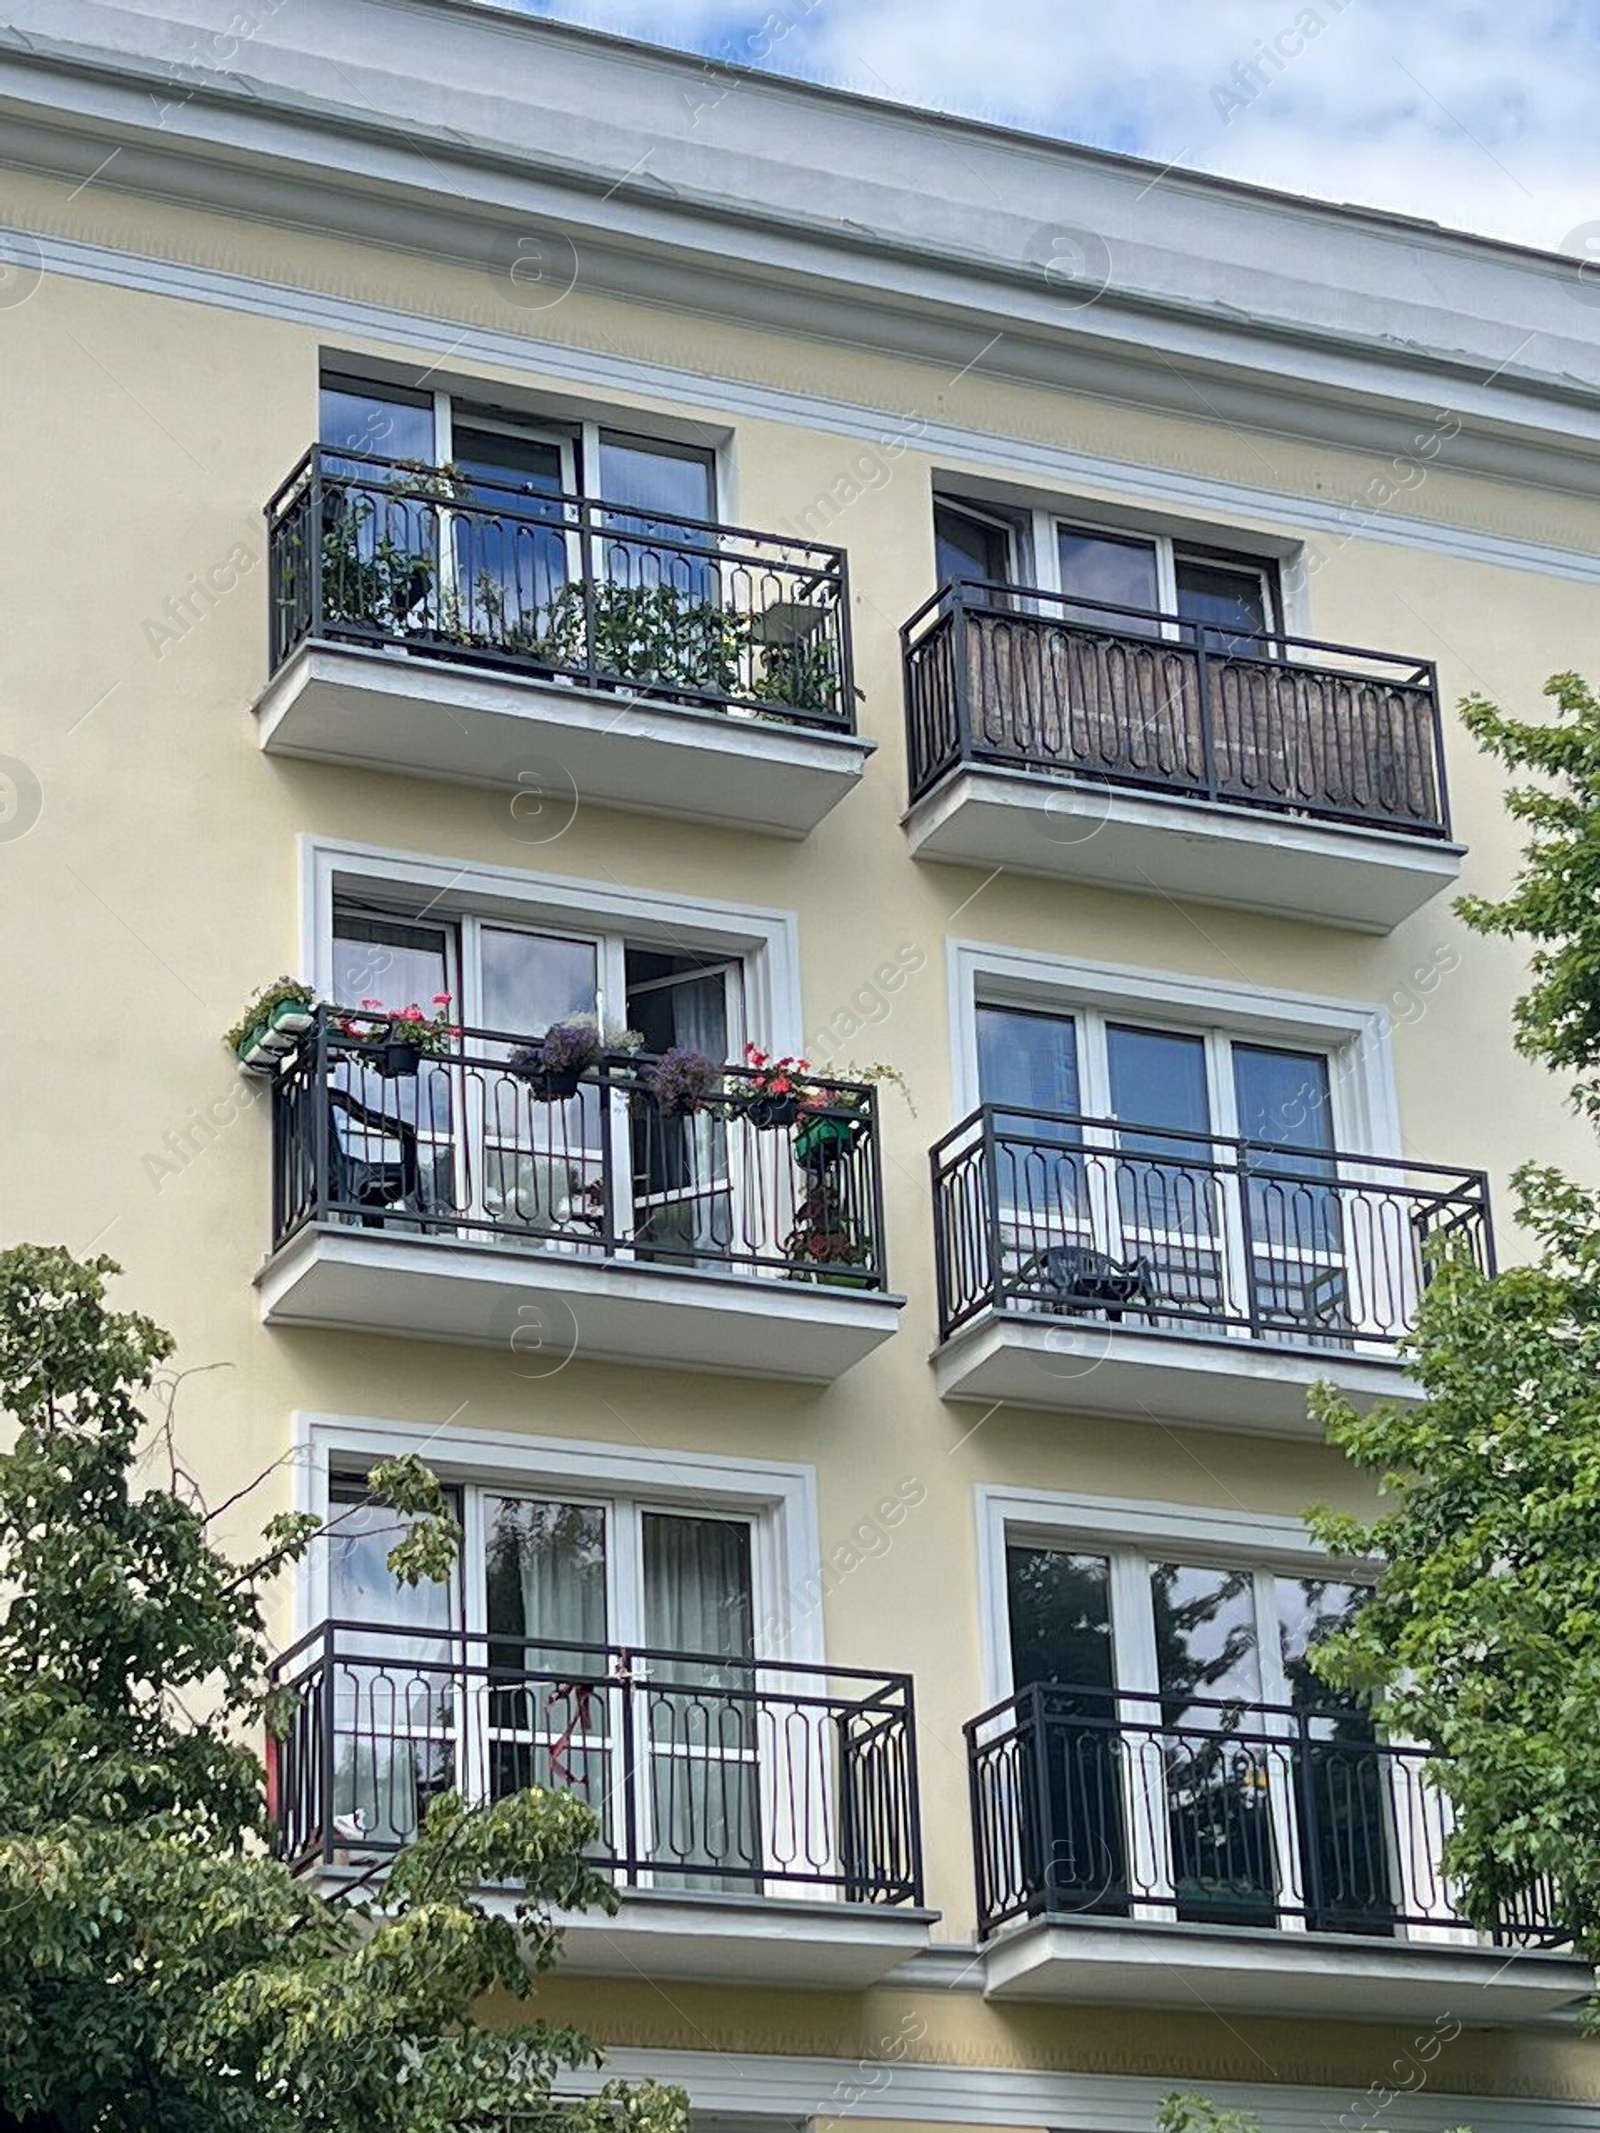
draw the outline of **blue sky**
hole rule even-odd
[[[510,0],[528,11],[826,82],[1292,190],[1388,208],[1557,250],[1600,214],[1600,0],[1530,0],[1494,7],[1459,0],[1046,0],[534,0]],[[793,21],[779,38],[769,26],[779,8]]]

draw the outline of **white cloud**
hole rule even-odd
[[[1396,210],[1557,250],[1579,224],[1600,220],[1600,136],[1593,119],[1600,27],[1588,0],[1525,0],[1517,10],[1453,0],[1188,0],[809,0],[567,0],[531,0],[533,11],[740,61],[758,57],[760,32],[780,8],[795,21],[764,62],[780,71],[1298,192]],[[1255,90],[1236,67],[1258,63]],[[1289,57],[1273,52],[1282,32]]]

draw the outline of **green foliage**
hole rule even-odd
[[[1445,1258],[1422,1300],[1409,1365],[1427,1400],[1379,1403],[1365,1415],[1326,1386],[1313,1399],[1333,1443],[1382,1485],[1387,1503],[1371,1522],[1314,1511],[1312,1529],[1335,1554],[1375,1557],[1384,1568],[1374,1600],[1314,1656],[1323,1678],[1379,1697],[1388,1728],[1438,1751],[1432,1774],[1455,1810],[1446,1856],[1468,1918],[1487,1930],[1544,1878],[1559,1886],[1561,1916],[1586,1958],[1600,1959],[1600,1199],[1544,1169],[1518,1175],[1519,1217],[1539,1241],[1539,1264],[1488,1276],[1461,1258]]]
[[[1507,811],[1531,831],[1516,886],[1504,901],[1462,897],[1456,909],[1476,931],[1534,941],[1530,964],[1534,982],[1515,1007],[1516,1042],[1523,1053],[1559,1071],[1576,1070],[1575,1100],[1600,1123],[1600,1082],[1593,1075],[1600,1058],[1600,704],[1576,673],[1553,676],[1543,692],[1557,704],[1559,717],[1544,725],[1510,719],[1483,698],[1469,698],[1462,706],[1463,719],[1479,745],[1513,772],[1533,772],[1541,782],[1511,787],[1506,796]]]
[[[262,1766],[247,1741],[256,1724],[282,1725],[282,1700],[266,1689],[261,1583],[316,1543],[320,1523],[296,1513],[271,1521],[258,1556],[241,1566],[211,1545],[209,1516],[176,1462],[168,1414],[151,1432],[143,1410],[173,1343],[151,1320],[107,1306],[108,1259],[81,1264],[56,1248],[0,1252],[0,1399],[17,1427],[0,1469],[0,1805],[0,2122],[8,2133],[478,2133],[532,2120],[565,2133],[684,2133],[683,2099],[649,2084],[579,2103],[551,2100],[561,2077],[598,2060],[586,2037],[537,2023],[485,2029],[477,2013],[488,1992],[523,2001],[559,1952],[554,1910],[615,1905],[614,1891],[588,1860],[596,1818],[577,1798],[528,1789],[481,1811],[443,1795],[377,1895],[330,1903],[266,1854]],[[410,1523],[391,1560],[404,1577],[438,1576],[454,1557],[454,1532],[437,1481],[417,1459],[374,1468],[370,1487]],[[507,1894],[492,1912],[477,1892],[493,1885]],[[166,1474],[146,1485],[152,1453]]]
[[[1260,2120],[1242,2113],[1221,2110],[1203,2097],[1193,2093],[1173,2093],[1162,2100],[1156,2115],[1156,2133],[1262,2133]]]
[[[311,988],[285,974],[257,993],[232,1027],[226,1032],[224,1041],[230,1049],[238,1051],[246,1039],[259,1027],[269,1022],[272,1014],[279,1006],[292,1005],[309,1009],[314,1005],[315,996]]]

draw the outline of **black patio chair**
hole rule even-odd
[[[423,1211],[421,1170],[417,1130],[407,1122],[365,1103],[344,1090],[332,1087],[327,1093],[327,1183],[329,1203],[335,1208],[362,1208],[361,1226],[384,1227],[388,1210],[405,1207],[419,1214]],[[337,1114],[342,1113],[376,1137],[398,1145],[398,1158],[375,1160],[352,1151],[340,1137]]]
[[[1146,1256],[1122,1263],[1097,1250],[1077,1245],[1059,1245],[1039,1249],[1022,1262],[1013,1281],[1014,1288],[1043,1298],[1058,1309],[1078,1311],[1103,1310],[1110,1323],[1121,1323],[1126,1309],[1136,1306],[1152,1317],[1157,1302],[1154,1265]]]

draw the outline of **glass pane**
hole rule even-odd
[[[556,499],[564,488],[562,449],[556,442],[458,426],[455,432],[455,462],[472,480],[463,499],[479,508],[452,518],[459,620],[468,639],[491,647],[546,656],[553,666],[578,663],[582,651],[575,626],[559,629],[551,608],[568,577],[567,512]]]
[[[1123,1128],[1120,1138],[1123,1148],[1182,1149],[1158,1136],[1144,1136],[1127,1130],[1131,1126],[1162,1126],[1202,1135],[1210,1128],[1210,1112],[1204,1040],[1198,1036],[1145,1029],[1112,1026],[1107,1034],[1112,1107]],[[1203,1143],[1191,1151],[1201,1156],[1207,1152]]]
[[[333,1686],[335,1751],[334,1811],[353,1838],[381,1846],[402,1843],[414,1836],[430,1799],[456,1783],[456,1650],[447,1633],[458,1620],[458,1581],[405,1586],[388,1569],[387,1555],[415,1521],[370,1500],[361,1484],[336,1482],[331,1492],[331,1528],[328,1539],[331,1616],[335,1621],[374,1625],[369,1631],[340,1629]]]
[[[646,1512],[643,1516],[645,1637],[651,1646],[708,1658],[747,1659],[754,1656],[750,1526],[741,1521]],[[703,1670],[706,1681],[743,1681],[744,1669],[720,1669],[710,1664]],[[683,1667],[674,1667],[675,1678],[683,1678]]]
[[[448,972],[450,936],[446,929],[399,919],[359,915],[347,909],[335,907],[333,999],[342,1006],[355,1007],[368,997],[394,1008],[415,1004],[432,1014],[436,997],[451,989]]]
[[[593,942],[485,925],[482,930],[483,997],[480,1008],[486,1027],[522,1039],[540,1036],[556,1021],[578,1015],[594,1016],[598,1005],[598,948]]]
[[[1036,1683],[1060,1684],[1093,1692],[1111,1690],[1115,1684],[1114,1644],[1110,1606],[1110,1562],[1104,1557],[1030,1545],[1010,1544],[1006,1555],[1008,1603],[1013,1680],[1018,1691]],[[1084,1708],[1100,1709],[1098,1698],[1090,1694]]]
[[[1018,1691],[1037,1686],[1039,1693],[1019,1706],[1011,1777],[1017,1800],[1020,1873],[1027,1885],[1041,1890],[1048,1909],[1073,1912],[1125,1913],[1128,1899],[1122,1771],[1127,1755],[1117,1721],[1109,1561],[1104,1557],[1014,1543],[1007,1548],[1007,1581],[1013,1676]]]
[[[1004,585],[1011,580],[1011,544],[1005,529],[948,506],[936,505],[934,511],[937,581],[940,587],[961,581]]]
[[[1160,1564],[1151,1566],[1151,1583],[1165,1749],[1169,1838],[1180,1920],[1242,1924],[1270,1923],[1275,1914],[1277,1875],[1271,1820],[1272,1791],[1292,1781],[1288,1749],[1268,1736],[1258,1707],[1262,1695],[1251,1572]]]
[[[336,450],[384,458],[432,463],[435,457],[432,399],[422,394],[409,395],[399,388],[368,386],[357,380],[329,377],[323,381],[320,397],[319,434],[321,443]]]
[[[1325,1055],[1235,1044],[1232,1052],[1240,1134],[1247,1137],[1299,1149],[1321,1151],[1333,1148],[1328,1062]],[[1297,1171],[1309,1167],[1296,1163]]]
[[[1155,634],[1159,625],[1150,614],[1106,612],[1104,607],[1152,611],[1159,606],[1156,549],[1151,541],[1078,530],[1064,526],[1057,529],[1062,591],[1080,601],[1105,604],[1064,608],[1069,617],[1104,629],[1122,629],[1133,634]]]
[[[635,507],[641,525],[660,512],[708,521],[713,515],[713,464],[711,455],[699,449],[607,432],[600,439],[599,494],[608,505]]]
[[[1205,627],[1210,648],[1259,656],[1267,649],[1257,639],[1269,626],[1261,572],[1179,558],[1175,566],[1178,613],[1185,621]]]
[[[1312,1672],[1311,1654],[1371,1599],[1370,1588],[1335,1579],[1278,1577],[1273,1580],[1282,1662],[1293,1706],[1305,1716],[1304,1774],[1296,1790],[1296,1816],[1311,1924],[1321,1930],[1392,1934],[1399,1886],[1397,1808],[1410,1814],[1421,1802],[1418,1766],[1393,1764],[1379,1751],[1373,1722],[1358,1692],[1330,1688]],[[1424,1848],[1431,1819],[1425,1808],[1408,1840]]]
[[[1254,1262],[1258,1311],[1266,1321],[1309,1339],[1343,1339],[1351,1330],[1351,1304],[1341,1200],[1333,1185],[1338,1170],[1326,1152],[1333,1147],[1328,1061],[1322,1055],[1235,1045],[1234,1076],[1242,1134],[1305,1153],[1252,1149],[1246,1152],[1248,1245]]]
[[[981,1005],[977,1012],[979,1083],[981,1101],[1031,1110],[1077,1115],[1081,1108],[1076,1025],[1072,1018]]]

